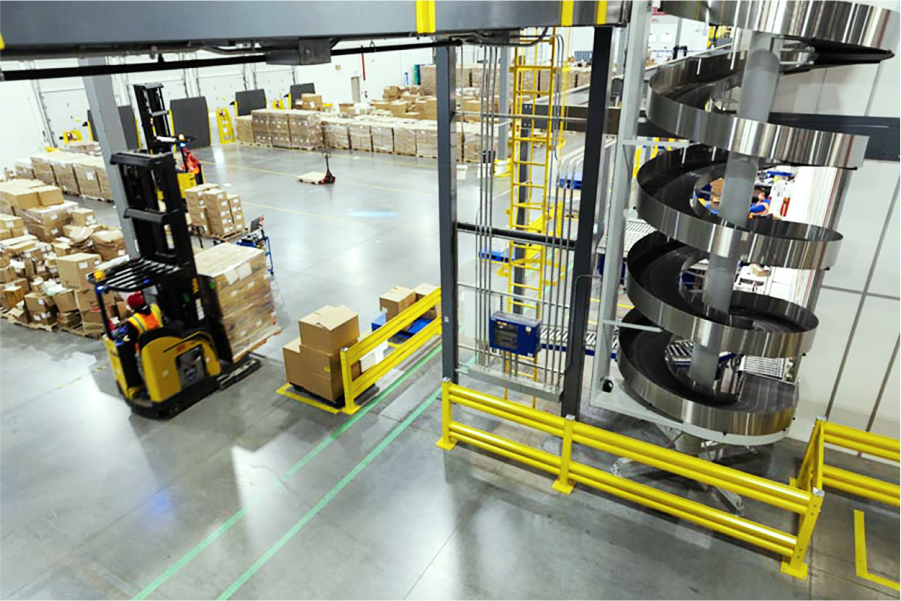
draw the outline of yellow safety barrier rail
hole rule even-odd
[[[825,445],[827,444],[901,463],[901,441],[888,437],[829,422],[822,418],[818,418],[807,446],[798,477],[792,480],[792,484],[803,490],[809,490],[813,487],[835,489],[897,507],[901,504],[901,488],[897,485],[875,478],[858,474],[825,464]]]
[[[823,500],[821,489],[806,490],[750,474],[576,421],[469,389],[445,380],[442,385],[442,435],[436,446],[448,451],[461,442],[555,475],[553,489],[568,494],[576,483],[582,484],[696,524],[754,545],[783,557],[783,571],[801,579],[807,576],[806,553]],[[604,471],[572,460],[573,443],[629,459],[801,515],[801,524],[797,534],[791,534],[729,513]],[[459,405],[547,433],[562,439],[562,453],[556,455],[453,420],[453,405]]]
[[[345,401],[342,412],[348,414],[356,413],[360,408],[354,400],[369,388],[389,371],[421,347],[429,340],[441,332],[440,318],[433,319],[429,324],[391,352],[380,361],[355,378],[352,372],[352,366],[358,362],[366,355],[411,325],[414,321],[440,305],[440,288],[421,299],[379,328],[363,338],[351,347],[342,349],[340,355]]]

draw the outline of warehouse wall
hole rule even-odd
[[[260,88],[265,89],[268,102],[286,95],[293,83],[315,83],[317,92],[323,95],[325,102],[339,103],[351,101],[351,78],[360,77],[363,92],[371,99],[381,98],[383,87],[390,85],[403,85],[406,79],[412,82],[415,64],[432,63],[431,48],[366,55],[366,80],[363,82],[363,62],[360,56],[336,56],[330,64],[298,67],[270,65],[238,65],[117,75],[113,77],[115,93],[119,104],[130,103],[136,110],[132,88],[135,83],[163,82],[165,101],[201,95],[205,97],[210,111],[231,106],[236,91]],[[38,107],[38,97],[31,82],[5,82],[0,85],[0,102],[4,108],[0,113],[0,167],[13,167],[15,159],[25,157],[46,147],[45,128]],[[58,143],[63,131],[77,129],[87,138],[89,128],[81,126],[86,120],[88,104],[83,82],[79,77],[37,82],[45,105],[50,128],[49,137]],[[39,61],[38,67],[64,67],[78,65],[75,59]],[[147,62],[146,56],[110,57],[113,64]],[[184,55],[179,58],[215,58],[221,55],[202,51]],[[30,68],[31,64],[4,63],[4,69]],[[418,40],[392,40],[379,43],[414,43]],[[218,142],[214,128],[212,138],[214,144]],[[215,129],[215,117],[210,120]]]

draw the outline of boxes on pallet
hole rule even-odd
[[[21,178],[30,179],[34,179],[34,169],[30,158],[23,159],[17,159],[15,162],[15,168],[17,177]]]
[[[406,114],[407,110],[407,102],[403,100],[396,100],[389,103],[389,109],[393,116],[400,118],[404,118]]]
[[[395,121],[393,126],[394,148],[396,154],[410,156],[416,156],[417,152],[416,139],[416,126],[415,121],[407,120]]]
[[[97,198],[110,198],[105,194],[102,182],[106,180],[108,185],[106,170],[102,157],[86,156],[77,160],[73,161],[73,167],[79,188],[82,195]]]
[[[254,142],[258,144],[271,144],[271,137],[269,129],[269,115],[272,111],[268,109],[257,109],[252,111],[251,115],[252,119],[252,127]]]
[[[83,158],[83,155],[65,151],[59,151],[50,154],[48,160],[53,171],[57,186],[67,193],[76,195],[80,194],[80,190],[77,181],[73,166],[73,162]]]
[[[68,288],[79,290],[91,290],[92,287],[85,277],[100,263],[101,259],[100,255],[89,253],[77,253],[63,257],[58,257],[56,262],[61,283]]]
[[[320,148],[322,145],[321,113],[313,110],[289,110],[287,119],[290,137],[290,146],[294,148],[311,150]]]
[[[215,308],[210,316],[215,330],[229,342],[229,356],[223,357],[227,360],[236,360],[279,331],[270,285],[267,262],[264,251],[258,249],[230,244],[221,244],[200,252],[195,257],[198,275],[203,279],[202,291],[210,296],[208,305]]]
[[[393,130],[393,125],[389,122],[372,122],[371,127],[372,148],[376,152],[393,153],[395,149],[394,145]]]
[[[432,64],[419,65],[420,75],[420,81],[423,94],[436,94],[436,67]]]
[[[101,151],[99,142],[88,140],[82,140],[70,142],[66,145],[66,149],[71,152],[88,155],[99,155]]]
[[[26,188],[10,188],[3,191],[4,196],[12,207],[16,207],[22,209],[28,209],[40,206],[39,196],[35,188]]]
[[[415,129],[416,133],[416,155],[420,157],[433,158],[437,158],[437,125],[433,122],[424,121],[417,124]]]
[[[2,308],[7,311],[11,310],[20,302],[24,300],[25,296],[28,292],[28,288],[22,285],[18,285],[14,283],[8,283],[0,291],[0,304],[2,304]]]
[[[351,149],[349,130],[348,126],[351,120],[347,118],[328,116],[322,116],[321,123],[325,146],[331,149]]]
[[[24,297],[26,307],[32,315],[39,314],[54,310],[56,308],[52,298],[41,292],[33,291],[26,294]]]
[[[414,290],[400,286],[395,286],[379,297],[379,307],[386,312],[386,319],[390,320],[396,317],[404,310],[412,306],[416,298]]]
[[[65,312],[58,311],[56,324],[63,328],[77,328],[82,322],[82,318],[80,312],[76,311]]]
[[[30,157],[32,164],[35,178],[49,185],[56,185],[56,179],[49,159],[54,152],[44,152],[33,154]]]
[[[221,237],[228,237],[235,233],[234,223],[232,219],[230,206],[227,193],[217,188],[213,188],[204,192],[203,197],[205,201],[204,212],[210,235]]]
[[[245,143],[254,143],[253,120],[253,116],[247,115],[249,116],[240,116],[235,119],[236,138],[238,142]]]
[[[300,336],[283,346],[283,355],[287,382],[301,387],[318,396],[333,402],[338,400],[343,394],[343,377],[341,369],[340,352],[328,353],[317,350],[303,344],[303,340]],[[357,378],[361,373],[361,365],[358,361],[351,368],[352,378]]]
[[[372,151],[371,123],[367,120],[357,120],[351,121],[348,126],[351,146],[352,150]]]

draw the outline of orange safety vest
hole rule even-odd
[[[162,326],[162,315],[157,303],[150,304],[150,314],[146,315],[140,313],[136,313],[127,320],[138,332],[139,335]]]

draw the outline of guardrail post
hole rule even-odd
[[[353,387],[353,382],[351,366],[348,362],[347,355],[348,347],[343,347],[340,352],[341,367],[345,402],[342,411],[346,414],[355,414],[360,408],[355,402],[355,395]]]
[[[808,575],[808,566],[805,559],[809,545],[824,498],[824,493],[821,489],[814,487],[811,492],[812,496],[806,513],[800,517],[800,525],[794,552],[791,558],[782,562],[781,571],[802,580],[806,580]]]
[[[572,454],[574,415],[570,414],[565,417],[562,441],[560,470],[557,478],[552,485],[553,489],[564,494],[570,494],[574,488],[574,482],[569,479],[569,471]]]
[[[452,419],[452,406],[450,398],[450,387],[452,384],[451,379],[446,377],[442,379],[441,391],[442,397],[442,436],[436,444],[439,448],[447,451],[452,450],[457,443],[450,438],[450,426]]]

